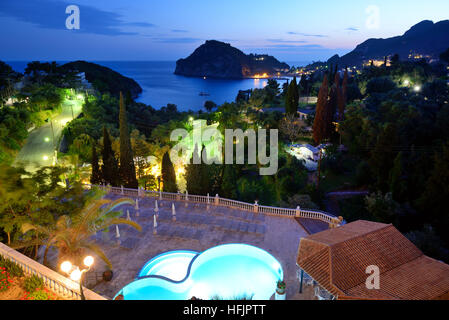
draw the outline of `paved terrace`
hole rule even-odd
[[[157,221],[157,234],[153,235],[153,217],[156,198],[139,198],[139,208],[138,212],[133,206],[125,205],[120,208],[126,218],[128,210],[132,220],[139,223],[143,229],[141,233],[127,226],[120,226],[120,244],[117,240],[115,229],[107,233],[100,233],[95,237],[113,264],[114,279],[108,283],[101,282],[92,288],[96,292],[106,297],[113,298],[122,287],[133,281],[138,272],[145,263],[158,254],[172,250],[187,249],[200,252],[220,244],[239,243],[249,244],[263,249],[272,254],[282,265],[287,286],[287,299],[298,298],[299,284],[297,277],[296,257],[300,239],[308,235],[304,228],[292,217],[282,217],[270,216],[258,213],[210,205],[208,210],[206,204],[187,203],[182,201],[158,201],[159,207],[159,217]],[[175,203],[177,221],[172,221],[172,203]],[[107,198],[116,199],[124,196],[109,194]],[[96,271],[100,272],[104,270],[104,266],[98,265]]]

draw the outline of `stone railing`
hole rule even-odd
[[[15,263],[24,271],[25,275],[36,275],[42,279],[45,287],[64,299],[73,300],[81,300],[79,283],[73,281],[50,269],[0,242],[0,256]],[[87,300],[109,300],[104,297],[88,289],[83,287],[84,294]]]
[[[281,208],[259,205],[257,202],[253,204],[243,202],[219,197],[218,193],[215,197],[192,195],[185,193],[172,193],[153,191],[147,191],[143,189],[132,189],[107,186],[99,186],[98,187],[109,193],[131,197],[151,197],[159,200],[174,201],[185,201],[193,203],[198,203],[225,207],[258,213],[262,213],[266,215],[291,218],[304,218],[322,221],[323,222],[328,223],[330,228],[334,228],[340,226],[343,221],[343,217],[337,217],[325,212],[317,210],[303,209],[298,206],[297,209]],[[90,185],[86,185],[88,188],[93,187]]]

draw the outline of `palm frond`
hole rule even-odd
[[[9,247],[11,247],[13,249],[21,249],[38,245],[44,245],[46,244],[46,240],[44,239],[31,239],[33,240],[25,241],[18,241],[10,244]]]
[[[114,225],[128,225],[134,228],[140,232],[142,231],[142,228],[140,224],[136,223],[136,222],[121,218],[115,218],[109,220],[101,226],[101,228],[102,230]]]

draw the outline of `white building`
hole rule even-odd
[[[328,145],[320,145],[316,147],[308,144],[301,145],[297,144],[296,145],[292,145],[286,148],[286,151],[290,154],[295,157],[299,160],[303,161],[306,168],[310,171],[316,171],[318,167],[318,163],[320,158],[320,149],[322,154],[322,158],[325,154],[325,147]]]

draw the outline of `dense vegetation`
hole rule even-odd
[[[352,201],[352,205],[342,205],[351,210],[343,210],[342,214],[350,221],[361,218],[393,224],[421,245],[430,254],[441,259],[447,259],[447,249],[449,245],[449,238],[446,231],[449,226],[449,217],[445,201],[449,195],[447,184],[449,176],[449,131],[449,92],[445,65],[430,65],[423,61],[415,62],[394,62],[391,67],[367,67],[355,80],[364,95],[363,100],[354,102],[348,106],[344,121],[339,125],[343,143],[348,149],[348,153],[336,153],[324,163],[325,176],[346,176],[352,188],[369,190],[372,194],[361,201]],[[357,164],[351,168],[348,163]]]
[[[67,156],[74,159],[70,169],[60,173],[40,172],[41,176],[50,175],[56,180],[63,174],[70,182],[79,181],[78,168],[83,164],[91,164],[91,182],[136,187],[173,192],[188,190],[190,194],[215,195],[250,202],[258,201],[264,205],[329,209],[328,191],[355,190],[367,191],[369,195],[337,201],[337,212],[348,221],[364,219],[394,224],[430,256],[447,260],[449,218],[445,205],[448,196],[449,166],[449,91],[446,65],[414,61],[402,62],[395,56],[390,66],[368,67],[356,72],[339,71],[337,66],[330,66],[286,84],[281,88],[275,80],[269,80],[266,88],[253,90],[248,94],[241,91],[234,102],[217,106],[210,100],[205,107],[207,112],[178,112],[176,105],[168,105],[160,110],[135,102],[128,91],[121,99],[108,92],[87,96],[82,114],[64,129]],[[167,153],[175,143],[169,140],[173,129],[183,128],[191,132],[194,119],[203,119],[209,125],[218,123],[218,128],[223,135],[225,129],[280,129],[279,165],[277,173],[272,176],[259,176],[260,164],[251,165],[189,164],[183,168],[175,167]],[[329,144],[317,174],[307,171],[303,163],[286,152],[286,146],[292,143]],[[34,78],[34,90],[24,108],[33,108],[34,112],[44,112],[46,104],[38,103],[37,92],[46,92],[46,101],[52,100],[51,87],[62,91],[63,84],[53,83],[51,78],[41,77],[30,69],[28,74]],[[16,112],[19,116],[0,122],[7,125],[9,131],[3,136],[16,137],[21,142],[26,135],[26,128],[7,122],[31,115],[17,103],[12,107],[3,107],[0,112]],[[4,238],[13,243],[19,235],[17,227],[3,224]],[[306,120],[299,120],[296,116],[299,107],[316,111]],[[303,102],[300,97],[319,96],[316,106]],[[59,213],[81,210],[64,203]],[[47,75],[54,73],[52,64],[33,68],[48,68]],[[202,154],[204,146],[197,145],[194,152]],[[34,191],[28,197],[44,187],[31,184]],[[20,173],[5,170],[14,177]],[[58,216],[48,217],[49,221],[56,221]],[[23,193],[14,187],[18,197]],[[60,189],[53,185],[53,192]]]
[[[76,80],[71,73],[62,74],[56,64],[33,62],[29,64],[25,71],[24,75],[14,72],[10,66],[0,61],[0,163],[12,163],[16,154],[20,149],[28,135],[28,129],[42,125],[53,115],[61,110],[61,105],[65,96],[69,94],[68,90],[64,89],[67,84],[72,83]],[[7,104],[9,98],[13,99]]]
[[[94,88],[103,94],[108,93],[116,97],[119,97],[120,92],[129,92],[132,98],[136,98],[142,91],[142,89],[136,81],[120,74],[106,67],[96,64],[83,61],[76,61],[65,64],[60,68],[66,72],[72,71],[85,73],[85,77],[88,82],[91,83]]]

